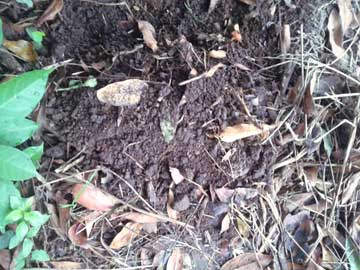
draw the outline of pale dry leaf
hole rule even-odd
[[[246,71],[250,71],[251,69],[244,65],[239,63],[234,63],[236,64],[232,65],[242,70]]]
[[[160,221],[158,219],[158,218],[146,214],[134,212],[129,212],[121,215],[121,218],[135,222],[143,224],[147,223],[151,224],[155,224]]]
[[[229,214],[226,214],[222,220],[221,224],[221,228],[220,233],[221,234],[227,231],[228,230],[229,230],[231,222],[231,218]]]
[[[4,269],[6,270],[10,269],[11,257],[10,251],[6,249],[1,249],[0,252],[0,266]]]
[[[167,213],[169,217],[176,220],[180,218],[180,212],[176,211],[172,206],[175,200],[173,191],[172,191],[170,187],[169,190],[167,205]]]
[[[214,189],[215,193],[221,202],[228,202],[231,197],[232,197],[235,192],[235,190],[234,189],[230,189],[225,187],[220,187],[222,188],[216,188]]]
[[[347,182],[348,183],[346,187],[343,190],[341,202],[341,204],[345,204],[349,202],[356,192],[357,189],[360,182],[360,172],[357,172],[350,177]]]
[[[182,252],[180,248],[175,248],[170,256],[166,266],[166,270],[183,270],[183,256]]]
[[[337,0],[337,4],[338,6],[341,19],[342,30],[343,34],[345,34],[349,28],[352,22],[353,18],[352,7],[351,0]]]
[[[50,5],[45,11],[42,16],[38,19],[37,24],[38,28],[40,26],[47,21],[54,20],[57,14],[60,13],[63,8],[64,5],[63,0],[53,0],[53,1]]]
[[[337,58],[340,58],[344,56],[345,51],[343,47],[342,48],[343,39],[343,35],[341,19],[340,15],[337,9],[333,8],[329,16],[328,23],[327,28],[328,26],[329,36],[329,42],[331,46],[332,51]]]
[[[94,186],[90,185],[86,186],[85,184],[75,184],[72,188],[72,193],[76,202],[81,205],[88,209],[92,210],[103,211],[107,211],[111,209],[115,205],[119,202],[118,198]]]
[[[245,237],[243,238],[248,238],[250,234],[250,228],[248,224],[242,219],[240,218],[238,218],[236,219],[237,223],[237,228],[241,236]]]
[[[136,79],[129,79],[127,80],[113,83],[106,86],[102,88],[97,91],[97,97],[101,102],[115,106],[129,106],[138,104],[141,98],[141,95],[148,86],[144,81]]]
[[[156,234],[158,232],[158,228],[157,223],[144,223],[143,225],[143,229],[146,233],[151,234]]]
[[[267,266],[271,263],[273,259],[272,256],[258,253],[244,253],[230,260],[224,264],[221,268],[221,270],[257,270],[262,269]]]
[[[257,1],[255,0],[239,0],[239,1],[248,5],[256,5]]]
[[[102,212],[98,211],[94,211],[82,217],[82,221],[85,223],[85,228],[87,236],[89,239],[92,230],[96,221],[97,221],[102,214]]]
[[[280,40],[281,52],[284,54],[286,54],[290,48],[291,44],[291,40],[290,25],[288,24],[284,24],[282,28],[280,36]]]
[[[259,125],[259,127],[253,124],[236,124],[238,125],[232,126],[227,127],[218,135],[215,136],[221,140],[221,141],[229,143],[252,136],[259,135],[261,135],[275,128],[275,125],[271,125],[263,124]]]
[[[82,263],[77,262],[65,261],[51,261],[50,263],[54,268],[59,269],[82,269],[83,267]]]
[[[86,229],[83,223],[75,223],[69,228],[68,232],[68,236],[72,243],[77,246],[85,247],[86,244],[88,239],[86,233]]]
[[[221,0],[210,0],[210,2],[208,10],[208,14],[209,14],[214,10],[216,6],[219,2]]]
[[[112,241],[110,245],[111,250],[112,249],[119,249],[123,247],[128,245],[134,238],[138,236],[140,232],[143,227],[143,224],[138,223],[134,222],[128,222],[122,229],[115,237]]]
[[[226,57],[226,51],[222,50],[211,50],[208,55],[209,55],[209,57],[217,59],[221,59]]]
[[[21,40],[15,41],[4,40],[3,42],[3,46],[10,51],[20,58],[28,62],[35,62],[38,58],[38,56],[32,44],[32,43],[29,42],[25,40]]]
[[[171,177],[173,181],[176,185],[180,184],[185,178],[181,173],[179,169],[173,167],[169,167],[169,172],[170,170]]]
[[[219,68],[221,68],[225,67],[225,65],[221,63],[219,63],[217,64],[211,68],[205,73],[205,77],[209,77],[208,78],[213,76]]]
[[[156,32],[154,27],[153,26],[153,25],[146,21],[141,20],[139,21],[138,22],[138,27],[143,36],[144,41],[147,47],[149,47],[154,52],[156,52],[158,49],[157,42],[155,38]]]

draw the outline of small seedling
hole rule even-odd
[[[29,27],[25,29],[27,30],[26,31],[29,36],[33,42],[35,49],[41,49],[43,46],[42,42],[44,37],[45,37],[45,33],[41,31],[39,31],[34,27]]]
[[[84,82],[83,82],[80,80],[70,80],[69,83],[69,87],[63,88],[58,89],[57,91],[67,91],[77,89],[83,87],[93,88],[96,87],[97,83],[97,79],[90,75],[86,81]]]

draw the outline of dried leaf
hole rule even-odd
[[[228,142],[228,143],[232,142],[252,136],[259,135],[261,135],[271,130],[276,126],[272,125],[263,124],[259,127],[253,124],[238,124],[238,125],[227,127],[220,134],[215,137],[217,137],[224,142]]]
[[[182,252],[180,248],[175,248],[170,256],[166,266],[166,270],[183,270],[183,256]]]
[[[28,62],[34,62],[37,60],[38,56],[33,47],[32,43],[28,42],[29,41],[22,40],[14,41],[4,40],[3,42],[3,46],[16,55],[22,59]]]
[[[101,102],[109,104],[115,106],[127,106],[136,105],[140,100],[142,92],[149,86],[143,81],[136,79],[131,79],[123,81],[117,82],[108,85],[102,88],[97,91],[97,97]]]
[[[83,223],[75,223],[69,228],[68,232],[68,236],[72,243],[77,246],[81,246],[84,247],[87,242],[88,239],[86,233],[86,229]]]
[[[300,208],[304,206],[305,202],[312,198],[313,196],[314,195],[310,192],[306,192],[308,193],[302,193],[294,195],[291,196],[286,199],[285,208],[290,212],[291,212],[300,207]]]
[[[281,31],[280,38],[281,52],[285,55],[290,48],[291,42],[290,25],[288,24],[284,24]]]
[[[337,9],[333,8],[329,16],[328,23],[327,28],[328,26],[329,36],[329,40],[331,47],[332,51],[337,58],[341,58],[344,55],[345,51],[342,46],[343,40],[343,35],[341,18],[339,13]]]
[[[241,236],[245,237],[243,238],[248,238],[250,234],[250,228],[248,224],[240,218],[237,218],[237,228]]]
[[[256,0],[239,0],[239,1],[248,5],[256,5]]]
[[[86,186],[85,184],[77,184],[72,187],[72,193],[76,202],[81,205],[88,209],[92,210],[103,211],[107,211],[111,209],[115,204],[119,203],[119,200],[111,194],[107,193],[96,187],[90,185]]]
[[[44,23],[51,20],[54,20],[57,14],[60,13],[63,8],[64,5],[63,0],[53,0],[53,1],[50,5],[45,11],[42,16],[38,19],[37,24],[38,27],[42,25]]]
[[[343,34],[345,34],[349,28],[351,24],[353,19],[352,8],[351,0],[337,0],[337,4],[338,6],[341,19],[342,30]]]
[[[102,212],[98,211],[94,211],[82,217],[81,221],[85,223],[85,228],[87,237],[89,238],[92,230],[95,223],[99,218],[102,214]]]
[[[225,187],[220,187],[222,188],[215,188],[214,190],[217,196],[221,202],[228,202],[231,197],[232,197],[235,191],[234,189],[230,189]]]
[[[143,229],[146,233],[151,234],[156,234],[158,232],[158,228],[157,223],[144,223],[143,225]]]
[[[217,59],[221,59],[226,57],[226,51],[222,50],[211,50],[208,55],[209,55],[209,57]]]
[[[302,80],[301,76],[299,76],[294,86],[290,88],[288,95],[288,101],[290,104],[294,104],[297,98],[298,94],[300,91],[302,84]]]
[[[156,33],[155,29],[152,24],[148,23],[150,22],[140,20],[139,22],[138,20],[138,27],[143,36],[146,46],[147,46],[152,49],[153,52],[156,52],[158,49],[157,42],[155,38]]]
[[[180,184],[185,178],[180,172],[179,169],[172,167],[169,168],[169,169],[171,176],[171,177],[173,181],[176,185]]]
[[[110,248],[115,249],[119,249],[127,245],[137,236],[138,236],[143,226],[142,224],[134,222],[128,222],[122,229],[115,237],[112,241],[110,245]]]
[[[242,70],[246,71],[250,71],[251,69],[244,65],[239,63],[234,63],[236,64],[232,65]]]
[[[155,224],[160,221],[158,219],[158,218],[146,214],[133,212],[129,212],[121,215],[121,218],[135,222],[143,224],[147,223],[151,224]]]
[[[174,194],[170,187],[169,192],[167,204],[167,213],[169,217],[176,220],[179,219],[180,215],[180,213],[172,208],[172,206],[174,202]]]
[[[82,269],[83,267],[82,263],[77,262],[65,261],[51,261],[50,263],[54,268],[59,269]]]
[[[313,113],[315,107],[314,104],[313,93],[317,83],[317,75],[318,74],[314,73],[310,82],[306,89],[304,96],[303,108],[304,112],[304,113],[308,115]]]
[[[68,224],[69,219],[70,221],[70,208],[68,207],[64,207],[68,202],[64,198],[61,192],[57,192],[55,195],[55,200],[57,205],[57,209],[59,217],[59,226],[61,230],[65,233],[68,229],[67,230]]]
[[[257,270],[262,269],[267,266],[271,263],[273,259],[272,256],[256,253],[244,253],[230,260],[224,264],[221,268],[221,270]]]
[[[343,190],[341,204],[345,204],[349,202],[356,192],[357,189],[360,181],[360,172],[357,172],[350,177],[347,182],[348,183],[347,185]]]
[[[1,251],[0,249],[0,265],[3,269],[7,270],[10,269],[11,257],[10,251],[6,249],[2,249]]]
[[[220,234],[221,234],[226,231],[230,228],[231,220],[231,219],[229,214],[226,214],[223,219],[221,223],[221,227]]]
[[[216,6],[219,2],[219,0],[210,0],[210,2],[208,10],[208,14],[209,14],[214,10]]]
[[[221,68],[225,67],[225,65],[221,63],[218,63],[218,64],[209,69],[205,74],[205,77],[209,77],[208,78],[213,76],[219,68]]]

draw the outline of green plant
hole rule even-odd
[[[52,70],[37,70],[25,73],[10,80],[0,84],[0,195],[0,249],[5,248],[12,249],[21,245],[21,249],[16,258],[16,269],[20,269],[24,267],[27,257],[31,256],[31,260],[43,261],[49,259],[45,251],[41,250],[32,251],[33,247],[33,238],[48,219],[49,215],[44,215],[37,211],[32,211],[32,198],[23,199],[13,181],[22,181],[36,177],[40,178],[37,169],[43,150],[43,145],[29,147],[22,150],[15,148],[28,140],[34,133],[38,127],[36,123],[26,118],[35,108],[45,93],[48,77]],[[16,225],[15,232],[8,228],[10,224]]]
[[[29,36],[33,42],[35,48],[37,49],[41,49],[43,46],[42,42],[44,37],[45,37],[45,33],[41,31],[39,31],[34,27],[30,27],[26,28],[26,31]]]

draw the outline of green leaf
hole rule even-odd
[[[45,33],[41,31],[39,31],[34,27],[29,27],[25,29],[27,33],[34,43],[36,49],[39,49],[43,47],[42,43],[44,36],[45,38]]]
[[[19,209],[16,209],[12,211],[7,215],[6,214],[5,220],[7,225],[8,224],[15,223],[16,222],[23,218],[23,211]]]
[[[47,251],[41,250],[36,250],[32,252],[31,260],[36,261],[49,261],[50,259],[47,253],[45,252]]]
[[[21,242],[18,236],[16,235],[15,235],[10,239],[9,248],[10,249],[12,249],[18,246],[20,243]]]
[[[97,79],[92,76],[88,76],[90,77],[82,84],[83,87],[87,87],[91,88],[96,87],[97,83]]]
[[[44,144],[42,143],[41,145],[37,146],[35,146],[29,147],[22,151],[27,154],[31,159],[35,167],[39,168],[41,158],[43,154],[44,148]]]
[[[32,8],[33,7],[33,3],[32,0],[16,0],[16,2],[23,4],[25,4],[28,8]]]
[[[4,37],[3,33],[2,20],[0,17],[0,47],[3,43]]]
[[[8,146],[0,145],[0,179],[16,181],[29,179],[38,175],[36,168],[33,163],[29,156],[23,152],[15,148]],[[1,95],[1,89],[0,92]]]
[[[34,196],[27,198],[24,203],[22,209],[24,212],[28,212],[31,211],[32,208],[34,203]]]
[[[15,270],[22,270],[25,266],[25,259],[23,258],[16,258],[16,261]]]
[[[10,239],[14,236],[14,232],[10,230],[8,232],[7,230],[4,234],[0,235],[0,249],[4,249],[8,248],[10,241]]]
[[[30,239],[26,238],[23,242],[22,249],[21,253],[22,257],[27,258],[30,254],[33,247],[33,241]]]
[[[24,117],[30,114],[37,105],[43,96],[44,95],[49,74],[54,70],[50,69],[48,70],[36,70],[24,73],[10,80],[0,84],[0,118],[4,119]]]
[[[10,196],[10,205],[11,209],[16,210],[14,209],[18,209],[22,207],[23,202],[22,198],[21,198],[17,196]]]
[[[170,121],[166,120],[164,120],[160,122],[160,127],[166,143],[168,143],[173,139],[175,132],[176,128],[174,127],[173,126]]]
[[[31,137],[38,128],[38,124],[28,119],[22,118],[17,119],[0,119],[0,144],[11,146],[16,146],[24,142]]]
[[[48,220],[50,216],[48,215],[43,214],[38,211],[30,211],[32,212],[25,213],[24,216],[25,221],[29,222],[32,226],[37,227],[38,227],[46,223]]]
[[[5,227],[5,216],[9,213],[10,209],[10,196],[15,196],[20,197],[20,193],[13,183],[14,182],[8,181],[1,181],[1,178],[0,181],[0,195],[1,193],[0,200],[0,229]]]
[[[20,242],[23,241],[29,230],[29,228],[27,224],[24,221],[19,224],[18,225],[16,229],[16,235],[18,238],[18,239]]]
[[[359,252],[353,242],[351,238],[348,236],[346,239],[346,247],[345,249],[347,257],[349,261],[350,267],[351,270],[356,270],[360,269],[360,256]]]
[[[27,235],[28,238],[31,238],[36,236],[41,228],[41,226],[36,226],[38,227],[32,227],[29,231]]]

